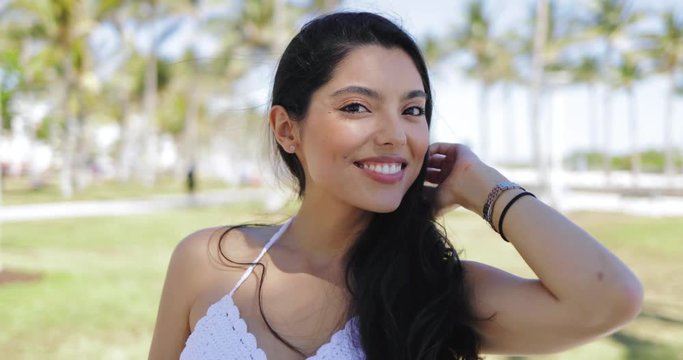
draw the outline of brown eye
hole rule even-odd
[[[418,106],[414,106],[404,110],[403,114],[414,116],[421,116],[425,114],[425,112],[424,108]]]
[[[369,112],[369,110],[364,106],[358,103],[351,103],[341,108],[342,111],[350,113],[356,113]]]

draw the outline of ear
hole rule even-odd
[[[286,152],[291,153],[295,153],[299,143],[299,134],[297,122],[291,119],[285,108],[279,105],[274,105],[269,112],[269,121],[271,130],[273,133],[277,142],[281,145]]]

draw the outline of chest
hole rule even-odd
[[[347,319],[348,297],[341,281],[331,281],[305,273],[295,273],[280,270],[266,263],[266,274],[263,278],[263,271],[258,267],[235,292],[231,299],[239,312],[239,317],[245,322],[248,333],[254,336],[258,347],[264,351],[269,359],[303,359],[301,355],[285,343],[299,350],[306,356],[311,356],[322,346],[329,343],[331,337],[345,326]],[[198,321],[205,314],[210,306],[220,300],[230,290],[223,285],[236,283],[239,276],[228,274],[223,281],[217,281],[215,285],[200,295],[192,306],[190,324],[193,329]]]

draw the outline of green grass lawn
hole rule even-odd
[[[95,181],[80,191],[76,192],[70,200],[78,201],[91,200],[115,200],[125,198],[134,198],[147,197],[151,195],[169,195],[186,193],[186,185],[184,180],[168,176],[158,178],[152,187],[147,186],[138,181],[132,181],[128,183],[122,183],[115,180]],[[9,177],[4,180],[3,205],[16,205],[65,201],[60,191],[58,179],[46,179],[40,187],[32,187],[28,178],[24,177]],[[229,188],[230,187],[220,180],[197,179],[196,191],[221,190]]]
[[[0,347],[3,359],[136,359],[146,358],[166,266],[172,249],[181,238],[200,227],[222,224],[283,219],[259,214],[258,208],[250,205],[239,205],[228,208],[187,209],[142,216],[54,220],[1,225],[2,258],[5,268],[43,274],[41,281],[0,285]],[[580,213],[571,216],[633,267],[646,285],[646,301],[643,314],[633,323],[615,335],[562,354],[533,359],[679,359],[683,350],[683,283],[680,279],[681,261],[683,257],[683,218],[652,219],[610,214]],[[463,258],[483,261],[522,275],[528,275],[529,271],[510,245],[504,242],[476,215],[457,211],[446,217],[449,236],[463,252]],[[492,356],[487,359],[504,359]]]

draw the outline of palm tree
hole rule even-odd
[[[185,2],[166,0],[151,0],[143,2],[124,2],[112,20],[122,41],[122,51],[127,53],[126,64],[119,71],[132,81],[132,87],[130,81],[118,84],[132,93],[132,97],[122,96],[120,100],[127,107],[120,121],[122,132],[119,157],[119,179],[127,182],[134,171],[144,184],[151,187],[156,182],[158,162],[159,118],[158,114],[159,94],[162,90],[160,83],[162,77],[169,74],[161,74],[159,55],[159,49],[183,24],[182,19],[173,15],[179,15],[188,11]],[[143,51],[135,48],[130,26],[145,30],[148,35],[147,48]],[[136,113],[141,113],[142,123],[135,133],[128,123],[128,117]],[[137,158],[131,159],[130,153],[136,154]]]
[[[150,38],[150,45],[146,59],[143,100],[144,124],[142,128],[143,152],[142,180],[147,186],[151,187],[156,179],[156,151],[155,147],[157,138],[156,129],[156,113],[158,89],[157,87],[158,83],[157,53],[160,42],[158,33],[156,27],[161,17],[159,13],[158,5],[158,0],[149,0],[147,9],[149,22],[152,28]]]
[[[597,90],[596,85],[601,80],[600,65],[599,61],[596,57],[590,56],[585,56],[575,65],[571,69],[573,83],[586,85],[587,89],[587,99],[586,107],[589,113],[588,118],[588,127],[596,127],[591,131],[589,131],[590,139],[590,147],[594,150],[599,148],[598,130],[597,127],[599,124],[597,120],[597,106],[596,108]]]
[[[550,17],[548,0],[538,0],[536,4],[535,21],[533,41],[531,85],[531,116],[532,138],[532,150],[534,157],[534,164],[538,172],[538,176],[540,191],[542,194],[548,192],[549,178],[548,163],[542,158],[542,140],[544,135],[541,131],[540,120],[540,99],[544,81],[544,72],[546,65],[546,41],[550,33],[549,29]]]
[[[552,118],[547,117],[543,120],[548,126],[542,126],[540,109],[545,100],[546,113],[552,114],[548,100],[552,98],[552,91],[556,86],[563,85],[568,82],[567,62],[564,58],[566,49],[577,40],[569,33],[565,18],[556,3],[546,0],[538,0],[530,10],[529,23],[533,24],[529,36],[521,36],[518,53],[529,70],[521,72],[526,75],[524,80],[529,86],[529,100],[532,140],[532,163],[538,174],[539,192],[550,193],[550,154],[545,152],[543,148],[544,139],[552,132]]]
[[[5,124],[9,125],[9,117],[5,114],[9,100],[10,93],[6,89],[6,81],[8,68],[13,68],[13,65],[8,66],[8,63],[12,64],[16,62],[12,61],[9,61],[12,57],[8,47],[7,27],[4,22],[0,22],[0,49],[0,62],[0,150],[3,146],[2,141],[3,143],[4,130],[10,127]],[[0,208],[3,202],[4,180],[4,165],[0,157]],[[4,13],[4,7],[0,7],[0,14]],[[0,258],[0,273],[2,270],[2,263]]]
[[[665,173],[669,178],[675,174],[675,150],[673,134],[674,102],[676,90],[676,76],[681,70],[681,65],[683,62],[683,17],[677,17],[673,11],[667,11],[661,15],[662,20],[664,27],[663,32],[658,34],[648,34],[643,37],[651,41],[651,43],[648,49],[655,63],[657,70],[666,76],[669,86],[668,92],[666,100],[664,133],[665,143]]]
[[[65,132],[61,142],[61,151],[60,186],[63,196],[67,198],[73,196],[77,170],[81,166],[84,158],[77,156],[84,153],[81,148],[84,140],[82,133],[85,123],[87,108],[84,100],[88,95],[82,92],[88,90],[83,85],[87,83],[86,78],[92,78],[90,51],[88,44],[89,35],[99,19],[114,8],[120,2],[116,1],[95,2],[91,3],[81,0],[35,1],[17,0],[10,3],[8,7],[13,15],[24,19],[24,36],[42,45],[40,54],[35,56],[51,60],[40,62],[51,68],[55,77],[53,92],[58,93],[58,117],[64,121]],[[54,120],[51,126],[51,137],[56,140],[58,125]],[[53,148],[57,149],[57,141],[52,141]]]
[[[602,67],[603,80],[606,84],[603,95],[603,170],[605,174],[607,183],[609,184],[611,173],[611,157],[610,152],[612,120],[611,108],[612,94],[609,83],[614,75],[610,72],[615,62],[615,48],[617,40],[625,38],[629,29],[642,18],[641,14],[635,13],[631,11],[631,2],[628,0],[596,0],[592,17],[589,21],[585,36],[590,39],[598,38],[602,40],[604,47]]]
[[[17,51],[12,47],[6,46],[10,41],[7,39],[0,38],[0,73],[0,148],[1,150],[5,130],[11,129],[12,115],[9,110],[9,105],[16,90],[15,82],[20,75],[21,68],[19,62]],[[4,165],[0,156],[0,207],[3,202],[4,180]]]
[[[509,135],[505,137],[505,152],[508,156],[507,160],[510,161],[515,157],[517,146],[515,132],[514,103],[512,100],[512,88],[516,85],[522,83],[522,76],[516,64],[517,55],[521,52],[519,39],[520,37],[516,32],[509,32],[502,37],[497,57],[499,65],[497,73],[498,77],[498,81],[502,86],[503,96],[506,110],[504,117],[505,133]]]
[[[616,72],[617,76],[614,83],[615,87],[623,89],[626,93],[628,98],[629,128],[631,156],[631,174],[633,187],[637,187],[637,179],[641,170],[641,163],[640,154],[638,148],[638,128],[636,102],[636,94],[634,89],[634,85],[643,78],[643,73],[636,54],[630,53],[622,54],[621,59]]]
[[[489,16],[485,11],[483,1],[469,1],[466,10],[466,21],[465,26],[457,30],[454,36],[455,47],[466,53],[471,57],[472,61],[466,68],[467,75],[480,81],[479,117],[480,156],[484,159],[490,160],[489,125],[490,120],[488,115],[490,90],[497,80],[496,67],[498,65],[496,56],[499,45],[495,41],[491,33],[491,22]]]
[[[137,10],[137,6],[125,3],[116,11],[111,13],[100,22],[104,25],[109,25],[115,29],[120,45],[116,50],[117,54],[123,58],[121,65],[116,71],[116,75],[104,84],[105,88],[103,92],[107,98],[107,103],[111,104],[112,116],[116,119],[120,132],[119,139],[115,153],[117,179],[123,183],[128,182],[131,177],[135,158],[134,139],[135,135],[131,128],[131,118],[135,110],[137,101],[141,96],[135,92],[136,88],[137,73],[142,75],[145,61],[141,54],[135,51],[134,41],[135,35],[128,20]]]
[[[74,1],[67,0],[50,3],[18,0],[10,4],[10,9],[16,14],[31,19],[28,32],[45,43],[45,51],[54,51],[60,54],[61,61],[57,64],[53,64],[60,74],[57,83],[61,95],[59,108],[60,116],[66,123],[66,135],[62,143],[61,189],[64,197],[71,197],[73,193],[73,160],[76,125],[72,110],[73,93],[76,82],[74,78],[74,47],[80,35],[76,33],[76,20],[75,16],[78,12],[75,8],[78,4]],[[57,127],[55,123],[51,127],[53,140],[55,136]]]

